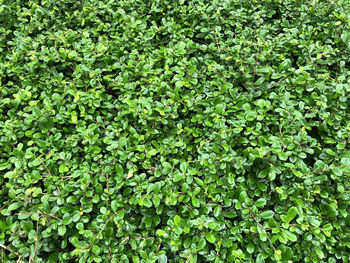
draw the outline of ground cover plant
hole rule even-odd
[[[349,176],[350,172],[350,112],[349,108],[350,76],[350,1],[244,0],[183,1],[159,0],[61,0],[2,0],[0,6],[0,262],[267,262],[348,262],[350,254]]]

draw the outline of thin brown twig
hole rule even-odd
[[[106,174],[106,180],[107,194],[109,197],[109,177],[107,172]]]
[[[283,136],[281,128],[281,126],[279,123],[279,129],[280,135],[282,142],[283,147],[282,151],[283,153],[286,147]]]
[[[50,176],[52,177],[52,175],[50,171],[43,161],[40,159],[40,161],[47,171]]]
[[[315,117],[316,112],[318,108],[318,106],[317,104],[314,108],[313,114],[307,124],[309,125],[314,117]]]
[[[117,211],[114,213],[108,218],[103,227],[100,231],[99,234],[101,234],[104,230],[107,224],[119,211]]]
[[[276,250],[272,243],[271,239],[269,237],[266,232],[261,225],[257,220],[255,217],[255,216],[251,211],[249,207],[248,208],[248,209],[250,213],[251,216],[257,224],[261,230],[265,235],[269,241],[271,246],[276,253]]]
[[[217,35],[217,31],[215,28],[215,33],[214,33],[216,41],[216,42],[218,48],[218,50],[221,54],[221,49],[219,44]]]
[[[57,187],[56,185],[57,189],[61,195],[62,195],[62,194],[58,186]]]
[[[9,199],[8,201],[6,201],[4,205],[0,208],[0,212],[4,207],[7,207],[5,206],[9,203]]]
[[[335,198],[335,200],[339,199],[343,194],[349,192],[348,190],[347,192],[345,188],[344,191]]]
[[[163,119],[159,120],[156,124],[155,122],[152,127],[145,133],[148,134],[152,131],[152,130],[158,126],[158,124],[162,122],[164,120]]]
[[[4,245],[0,244],[0,247],[6,250],[7,250],[12,253],[18,256],[19,257],[17,261],[19,263],[22,256],[17,252]]]
[[[99,126],[101,127],[105,130],[106,130],[108,129],[104,126],[105,125],[101,123],[92,119],[91,120],[97,124],[101,125]]]
[[[109,248],[108,252],[109,258],[112,258],[112,255],[110,246],[108,246],[108,250]]]
[[[214,139],[212,138],[206,141],[201,143],[199,147],[200,150],[203,145],[208,143],[212,141]]]
[[[50,217],[60,220],[61,220],[61,219],[51,214],[44,213],[40,211],[38,211],[39,214]]]
[[[282,78],[277,82],[270,87],[268,88],[271,89],[276,86],[287,77],[283,77],[285,78]]]
[[[311,55],[309,51],[308,54],[308,55],[312,64],[314,63],[312,56]]]
[[[268,228],[264,230],[266,231],[270,231],[276,229],[281,229],[281,227],[271,227],[273,228]],[[300,224],[289,224],[289,227],[294,226],[300,226]],[[251,233],[251,235],[254,235],[258,233],[256,233]]]
[[[171,177],[170,175],[171,179],[173,176],[174,166],[173,164],[171,171]]]
[[[312,171],[310,172],[313,173],[321,173],[325,172],[329,170],[340,168],[349,168],[350,166],[350,165],[346,166],[335,166],[323,169]]]
[[[35,260],[38,247],[38,226],[39,220],[37,220],[36,229],[36,239],[35,248],[33,256],[33,263],[35,263]]]

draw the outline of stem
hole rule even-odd
[[[261,225],[257,220],[255,217],[255,216],[251,211],[249,206],[248,209],[250,213],[251,216],[257,224],[261,230],[265,235],[269,241],[271,246],[276,253],[276,250],[272,243],[271,239],[269,237],[266,232]]]
[[[17,263],[19,263],[22,256],[17,252],[4,245],[0,244],[0,247],[6,250],[7,250],[12,253],[18,256],[19,257],[17,261]]]

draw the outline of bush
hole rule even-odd
[[[211,1],[129,0],[120,1],[94,0],[39,1],[5,0],[0,5],[0,71],[1,75],[0,122],[0,185],[0,256],[3,262],[292,262],[348,262],[350,253],[349,177],[350,173],[350,113],[349,109],[350,59],[349,1],[215,0]]]

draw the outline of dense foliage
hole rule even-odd
[[[307,262],[348,262],[350,255],[350,146],[350,61],[350,1],[244,0],[177,0],[64,0],[3,0],[0,4],[0,186],[0,262]]]

